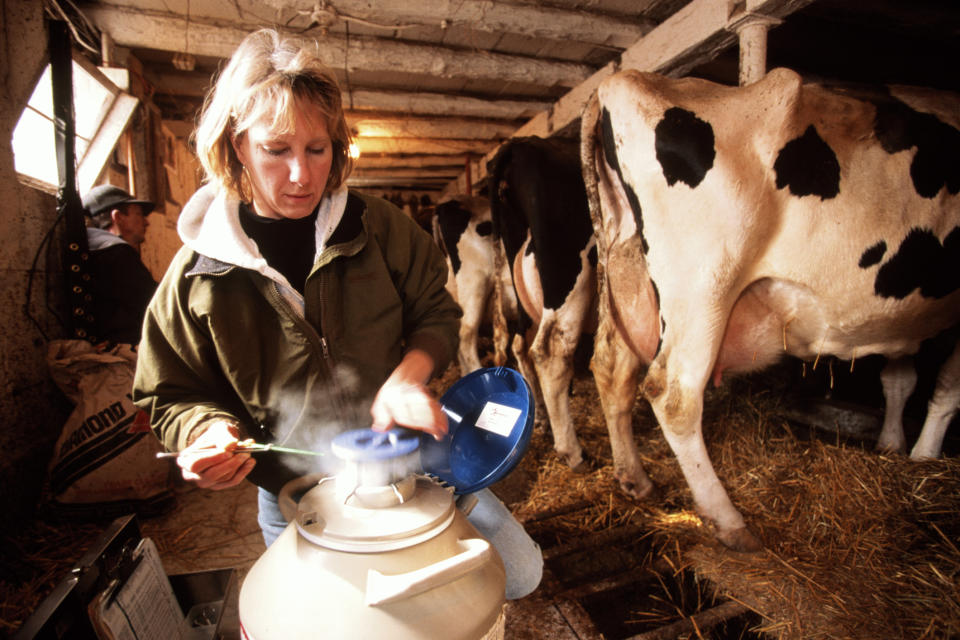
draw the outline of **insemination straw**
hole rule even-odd
[[[250,443],[236,447],[232,452],[261,453],[259,452],[273,451],[283,453],[300,455],[323,456],[322,452],[311,451],[278,446],[271,444]],[[173,451],[171,452],[161,452],[156,454],[156,458],[172,458],[178,456],[185,451]],[[206,447],[205,449],[217,449],[221,447]],[[203,449],[195,449],[198,451]]]

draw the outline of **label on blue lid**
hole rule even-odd
[[[509,436],[516,424],[518,418],[522,412],[522,409],[512,407],[492,402],[487,402],[480,414],[476,422],[476,426],[483,429],[501,436],[505,437]]]

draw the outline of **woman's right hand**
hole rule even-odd
[[[213,423],[192,443],[186,448],[182,450],[177,458],[177,463],[181,468],[183,479],[196,483],[199,487],[217,490],[226,489],[237,485],[248,475],[256,463],[249,453],[234,451],[239,443],[239,428],[234,424],[221,420]]]

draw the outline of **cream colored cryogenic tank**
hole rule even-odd
[[[320,638],[409,640],[418,639],[468,640],[503,638],[505,575],[499,555],[456,508],[452,490],[427,477],[410,474],[383,484],[363,484],[377,475],[377,464],[367,461],[347,464],[347,469],[333,478],[304,477],[285,486],[279,498],[290,524],[247,573],[239,596],[239,611],[243,637],[247,640],[303,640]],[[298,502],[293,496],[312,486]]]
[[[523,457],[533,431],[534,403],[529,386],[519,373],[503,366],[474,371],[455,383],[440,400],[450,429],[440,441],[399,428],[383,433],[361,428],[336,435],[331,451],[344,465],[333,477],[306,476],[285,485],[278,500],[289,525],[247,573],[240,593],[239,612],[244,640],[304,640],[317,638],[399,640],[490,640],[504,638],[505,576],[502,559],[455,505],[454,494],[467,495],[484,489],[507,475]]]

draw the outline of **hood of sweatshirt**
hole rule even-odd
[[[272,279],[289,286],[284,277],[267,264],[253,239],[245,234],[239,220],[239,200],[229,197],[225,190],[212,183],[208,183],[194,193],[181,212],[178,221],[178,234],[185,245],[196,252],[213,259],[259,272]],[[339,223],[345,210],[348,191],[345,185],[324,197],[321,202],[315,229],[316,239],[316,257],[323,249],[329,236]]]

